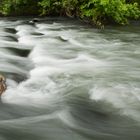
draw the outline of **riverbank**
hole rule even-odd
[[[116,24],[125,25],[129,24],[129,20],[136,19],[135,20],[140,18],[140,4],[138,0],[132,1],[134,2],[129,2],[129,0],[123,1],[125,0],[110,0],[112,1],[106,0],[87,0],[86,2],[83,0],[80,1],[76,0],[71,0],[67,1],[67,0],[62,1],[58,0],[35,0],[37,1],[31,0],[26,1],[16,0],[18,1],[10,0],[2,0],[1,3],[0,9],[0,13],[4,16],[27,16],[31,15],[38,16],[36,15],[43,16],[60,16],[64,17],[77,18],[81,19],[91,24],[93,24],[99,27],[101,27],[107,24]]]

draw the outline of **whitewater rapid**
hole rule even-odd
[[[13,140],[17,139],[26,140],[85,140],[140,140],[139,128],[140,129],[140,71],[140,65],[139,61],[140,57],[139,40],[140,34],[139,27],[108,27],[103,30],[91,28],[90,26],[81,24],[77,21],[65,19],[59,19],[45,18],[34,24],[30,23],[31,18],[20,19],[11,18],[7,19],[1,19],[0,24],[0,72],[6,76],[7,80],[7,91],[1,96],[0,123],[0,140]]]

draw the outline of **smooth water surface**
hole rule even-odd
[[[140,26],[113,27],[107,27],[103,30],[91,28],[74,20],[45,18],[35,24],[29,23],[30,18],[20,19],[11,18],[5,19],[1,18],[0,23],[0,73],[7,77],[7,91],[1,96],[0,111],[0,140],[140,140],[140,38]]]

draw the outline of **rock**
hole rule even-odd
[[[39,22],[39,19],[35,18],[32,20],[28,22],[31,24],[36,24],[34,23]]]
[[[6,80],[4,76],[0,75],[0,97],[6,89],[7,87],[5,81],[6,83]]]

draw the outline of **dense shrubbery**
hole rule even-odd
[[[138,9],[138,5],[137,3],[131,4],[126,4],[124,0],[87,0],[89,1],[82,5],[81,6],[81,12],[83,17],[89,17],[96,23],[103,23],[107,21],[115,21],[115,22],[120,24],[124,24],[128,23],[128,18],[132,18],[136,19],[139,18],[140,14],[140,10]]]
[[[126,24],[128,23],[128,19],[138,19],[140,16],[140,1],[138,0],[2,0],[1,3],[0,10],[2,14],[7,15],[25,15],[36,14],[40,13],[40,15],[59,15],[63,16],[65,15],[71,17],[77,17],[85,19],[95,24],[100,25],[110,22],[121,24]]]
[[[122,0],[80,0],[44,0],[40,2],[40,6],[41,5],[43,10],[42,11],[43,14],[50,13],[61,14],[62,16],[62,13],[72,17],[77,16],[75,17],[85,18],[89,20],[95,24],[99,25],[103,24],[107,22],[114,22],[120,24],[126,24],[128,23],[128,19],[138,19],[140,16],[140,9],[138,4],[137,1],[140,2],[137,0],[135,0],[135,2],[131,0],[126,0],[128,1]]]
[[[32,15],[40,13],[38,11],[38,5],[37,7],[39,0],[1,0],[0,9],[1,14],[6,15],[26,15],[30,14],[28,15],[32,14]]]
[[[40,9],[41,15],[60,15],[61,14],[62,2],[58,0],[42,0],[38,3],[41,8]]]

